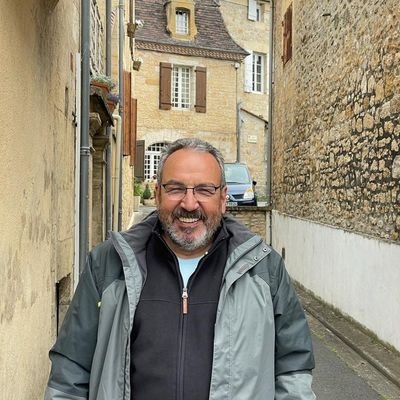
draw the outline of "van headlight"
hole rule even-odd
[[[254,192],[252,188],[250,187],[246,189],[243,196],[243,199],[247,200],[251,200],[254,199]]]

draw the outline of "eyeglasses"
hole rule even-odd
[[[218,186],[208,185],[198,185],[194,187],[187,187],[183,185],[177,184],[171,183],[173,184],[163,184],[161,185],[164,189],[168,197],[172,200],[182,200],[186,195],[188,190],[192,190],[194,196],[197,200],[201,202],[205,202],[211,200],[216,193],[218,189],[222,188],[222,185]]]

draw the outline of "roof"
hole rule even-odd
[[[195,21],[197,29],[197,34],[192,41],[173,39],[166,30],[167,24],[166,12],[163,0],[136,0],[135,5],[135,18],[144,21],[144,26],[136,32],[135,36],[136,48],[171,53],[240,61],[249,54],[235,42],[231,37],[228,32],[222,17],[219,6],[214,0],[195,0]]]

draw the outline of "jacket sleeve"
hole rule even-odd
[[[316,397],[312,390],[311,386],[312,380],[312,376],[309,371],[305,371],[302,373],[285,374],[277,376],[275,384],[275,400],[315,400]]]
[[[52,364],[49,380],[45,395],[45,400],[80,400],[88,398],[91,365],[97,339],[98,318],[99,312],[98,306],[100,298],[92,273],[91,264],[91,256],[89,255],[85,269],[82,273],[75,293],[64,320],[56,342],[49,354]]]
[[[311,334],[309,328],[302,306],[298,299],[289,276],[285,268],[283,261],[277,253],[274,254],[276,268],[274,274],[272,290],[275,320],[275,364],[276,386],[276,400],[314,400],[315,396],[311,388],[312,378],[311,371],[315,366]]]

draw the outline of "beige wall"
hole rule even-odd
[[[194,57],[188,57],[164,53],[137,50],[136,54],[144,59],[143,67],[134,74],[135,84],[135,93],[138,100],[138,139],[146,139],[146,147],[156,142],[171,141],[181,137],[195,136],[211,142],[222,150],[227,160],[236,154],[236,128],[235,85],[235,70],[232,62]],[[160,61],[186,65],[207,67],[207,113],[197,113],[193,110],[159,110],[159,65]]]
[[[244,66],[242,63],[238,70],[238,76],[237,100],[241,105],[241,107],[255,115],[242,111],[241,116],[242,121],[241,128],[241,139],[240,143],[241,147],[240,155],[241,161],[247,163],[253,176],[257,183],[256,189],[259,195],[265,195],[266,189],[266,170],[267,166],[266,157],[267,152],[266,145],[266,129],[264,120],[268,120],[268,66],[270,15],[270,7],[269,3],[263,3],[261,21],[253,21],[248,19],[248,0],[240,0],[233,2],[221,1],[221,12],[228,30],[232,38],[245,50],[260,53],[265,55],[264,85],[264,91],[262,94],[258,93],[247,93],[244,89]]]
[[[79,2],[74,0],[54,1],[2,1],[0,17],[0,52],[2,56],[0,67],[1,84],[0,108],[1,138],[0,183],[2,190],[0,206],[0,301],[0,374],[1,397],[5,399],[38,399],[42,397],[48,374],[48,351],[55,337],[55,281],[71,272],[73,260],[74,160],[74,129],[72,114],[74,109],[75,77],[75,60],[79,39]]]

